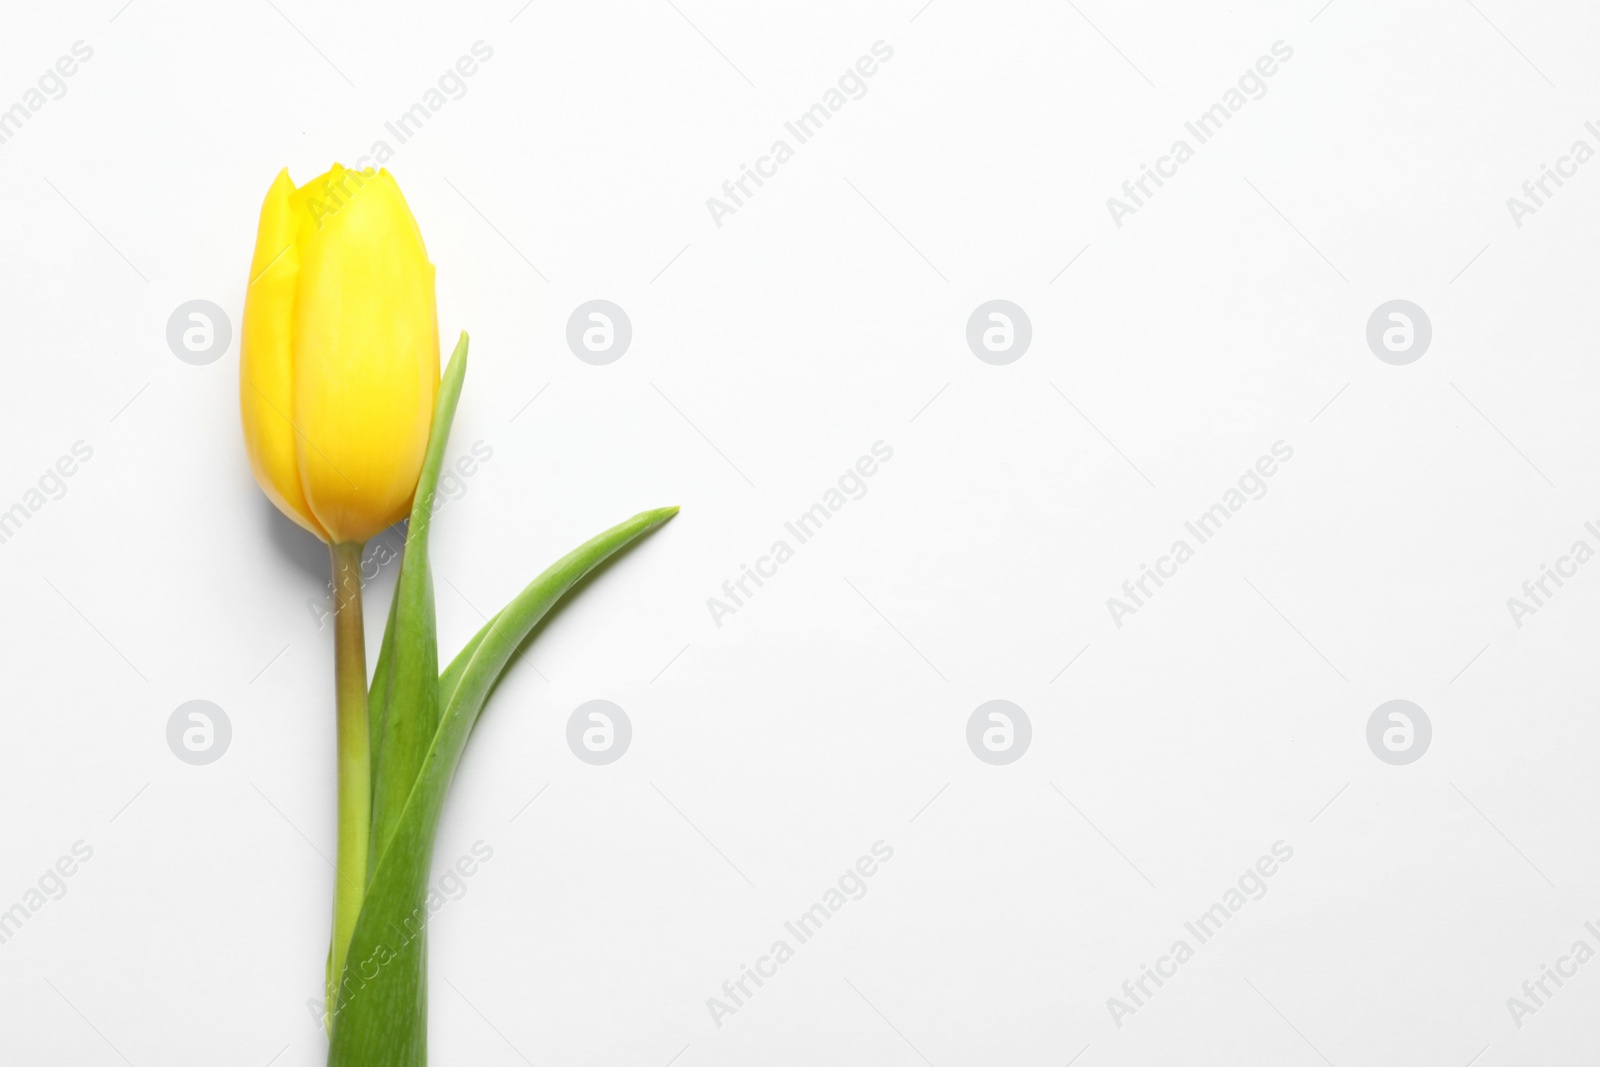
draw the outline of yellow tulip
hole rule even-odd
[[[296,189],[286,169],[276,177],[263,203],[244,313],[241,343],[240,400],[247,451],[257,480],[278,509],[330,544],[360,544],[408,514],[424,458],[439,378],[434,270],[409,207],[388,171],[351,171],[336,164],[329,172]]]

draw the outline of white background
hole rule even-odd
[[[494,450],[434,525],[443,658],[544,565],[592,533],[648,506],[684,510],[554,617],[496,692],[464,758],[437,846],[439,871],[481,839],[494,854],[433,922],[431,1036],[435,1064],[751,1064],[1580,1064],[1600,1054],[1600,962],[1587,965],[1518,1028],[1505,1002],[1600,920],[1600,791],[1594,784],[1600,564],[1590,564],[1518,628],[1505,602],[1600,520],[1595,419],[1600,162],[1588,164],[1519,228],[1505,203],[1600,118],[1599,14],[1589,5],[1498,0],[986,4],[960,0],[747,6],[708,0],[424,5],[94,0],[0,11],[0,109],[14,104],[79,39],[94,55],[0,150],[1,510],[81,439],[94,455],[0,550],[5,689],[0,908],[10,907],[79,839],[94,855],[0,952],[4,1063],[315,1066],[334,848],[331,631],[317,626],[325,550],[274,512],[250,478],[237,421],[237,332],[260,199],[282,165],[300,182],[385,140],[438,268],[440,333],[472,332],[472,361],[450,451]],[[1105,604],[1280,439],[1294,458],[1135,615],[1115,626]],[[705,604],[880,439],[895,457],[736,614],[715,625]],[[1294,858],[1135,1015],[1115,1026],[1107,1002],[1280,839]],[[706,1004],[879,839],[895,857],[737,1013],[715,1025]],[[1105,204],[1281,39],[1294,56],[1139,212],[1115,226]],[[894,57],[720,229],[705,205],[881,39]],[[626,308],[635,339],[618,363],[587,366],[565,347],[566,317],[594,297]],[[626,708],[635,739],[618,763],[589,767],[566,747],[567,716],[594,697]],[[964,740],[972,709],[1001,697],[1027,710],[1033,745],[1009,767],[980,763]],[[1423,706],[1435,732],[1422,760],[1391,767],[1366,746],[1368,715],[1395,697]],[[167,717],[192,698],[225,708],[234,740],[218,763],[190,767],[167,749]],[[1010,366],[981,363],[964,340],[973,308],[999,297],[1027,310],[1034,341]],[[194,298],[226,309],[236,341],[216,363],[193,367],[166,346],[168,315]],[[1368,315],[1397,297],[1422,306],[1435,336],[1420,361],[1391,367],[1366,346]],[[407,145],[384,130],[480,39],[494,55]],[[393,585],[392,565],[368,590],[371,650]]]

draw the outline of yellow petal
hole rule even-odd
[[[293,305],[292,401],[298,431],[299,481],[312,514],[334,542],[364,541],[407,514],[425,452],[439,372],[434,276],[416,221],[389,173],[356,172],[338,167],[296,191],[299,269]]]
[[[240,382],[241,415],[247,451],[257,482],[280,510],[325,541],[328,535],[314,515],[301,488],[296,430],[293,424],[292,381],[292,342],[293,314],[299,258],[296,242],[299,225],[290,202],[295,189],[286,169],[275,178],[262,207],[245,306],[241,337]]]

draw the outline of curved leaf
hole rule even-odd
[[[402,813],[374,871],[349,950],[332,1027],[329,1067],[424,1067],[426,1061],[427,988],[426,977],[426,896],[434,839],[445,796],[469,736],[490,690],[513,654],[535,626],[578,581],[634,541],[673,517],[677,507],[647,511],[601,534],[563,557],[533,581],[479,632],[446,671],[439,688],[447,694],[443,714]]]
[[[468,335],[463,332],[440,382],[429,441],[414,497],[391,619],[393,639],[379,744],[373,750],[373,807],[370,843],[369,880],[399,818],[439,721],[438,658],[433,587],[428,556],[428,544],[437,483],[467,364]]]

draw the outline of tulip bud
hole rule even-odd
[[[246,446],[256,479],[277,508],[330,544],[362,543],[408,514],[423,462],[439,378],[434,270],[409,207],[388,171],[352,171],[336,165],[327,173],[296,189],[286,169],[273,182],[262,208],[243,319],[240,370],[240,400]]]

